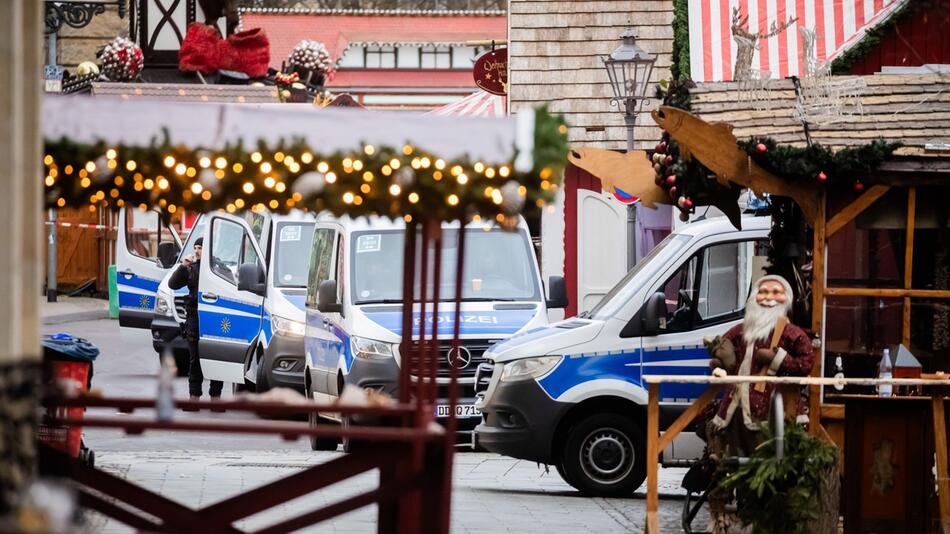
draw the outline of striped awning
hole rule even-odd
[[[805,60],[799,28],[808,28],[816,33],[816,55],[819,62],[832,60],[861,39],[866,31],[883,21],[908,0],[689,0],[690,69],[693,81],[732,81],[736,54],[736,44],[731,31],[733,9],[738,8],[741,17],[748,16],[748,32],[766,34],[773,23],[780,25],[793,17],[797,20],[785,30],[766,40],[761,40],[753,58],[752,69],[770,72],[773,79],[805,74]]]
[[[501,117],[505,116],[505,106],[504,97],[480,90],[454,103],[446,105],[431,111],[427,114],[449,116],[484,117]]]

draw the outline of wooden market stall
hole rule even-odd
[[[912,75],[879,75],[828,79],[702,84],[689,90],[688,106],[661,107],[652,113],[668,141],[678,144],[679,154],[697,160],[711,176],[691,200],[681,171],[673,189],[656,168],[657,182],[684,211],[711,202],[710,183],[721,189],[749,188],[759,195],[771,193],[773,206],[772,259],[797,289],[793,319],[813,334],[819,357],[808,382],[810,432],[836,444],[844,454],[848,428],[845,405],[857,410],[850,418],[868,426],[876,424],[858,400],[874,398],[873,379],[885,348],[909,350],[919,361],[924,378],[947,378],[933,373],[950,373],[950,210],[945,204],[950,186],[950,79],[937,73]],[[782,147],[817,148],[809,153],[830,159],[832,153],[868,154],[883,150],[881,161],[851,162],[851,168],[867,167],[865,173],[832,178],[819,171],[801,180],[801,161],[784,177],[765,153],[790,154]],[[930,438],[920,455],[937,455],[937,482],[941,483],[939,514],[943,532],[950,532],[950,488],[946,488],[946,436],[942,402],[933,401],[933,421],[928,415],[914,432]],[[658,454],[714,396],[715,386],[661,437],[655,425],[648,433],[648,456]],[[857,532],[869,525],[894,525],[887,509],[869,523],[855,510],[862,495],[851,489],[846,531]],[[818,378],[834,375],[834,361],[840,357],[850,381],[841,393]],[[926,490],[914,510],[896,503],[894,514],[926,514]],[[931,462],[923,462],[918,472],[902,475],[929,481]],[[868,445],[848,447],[848,454],[868,456]],[[886,462],[899,463],[904,450],[888,452]],[[909,403],[899,409],[929,412],[922,404]],[[652,486],[647,509],[657,509]],[[648,520],[647,531],[656,532],[658,523]],[[896,145],[871,146],[877,138]],[[786,393],[797,394],[801,390],[793,385]],[[920,395],[920,391],[907,390],[899,393]],[[820,146],[832,149],[822,156]]]

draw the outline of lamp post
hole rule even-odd
[[[640,112],[644,101],[648,98],[647,93],[654,64],[656,59],[636,44],[637,33],[635,29],[629,28],[620,36],[622,44],[608,56],[602,58],[614,95],[611,99],[611,104],[617,106],[623,114],[627,133],[627,152],[634,150],[634,130],[636,118]],[[631,204],[628,208],[628,240],[629,246],[627,268],[632,268],[636,262],[636,206]]]

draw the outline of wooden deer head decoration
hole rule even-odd
[[[759,40],[767,39],[781,33],[796,21],[795,16],[780,25],[773,21],[767,33],[751,33],[748,28],[748,15],[740,16],[739,8],[733,8],[731,30],[737,45],[737,52],[733,79],[737,81],[749,80],[751,76],[753,54],[759,47]]]

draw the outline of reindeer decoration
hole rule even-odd
[[[779,26],[776,21],[772,23],[767,34],[757,33],[751,33],[748,28],[748,15],[740,16],[738,8],[733,8],[731,30],[737,45],[737,52],[733,79],[737,81],[749,80],[752,76],[752,61],[754,52],[759,48],[759,41],[772,37],[782,32],[796,21],[795,16]]]

